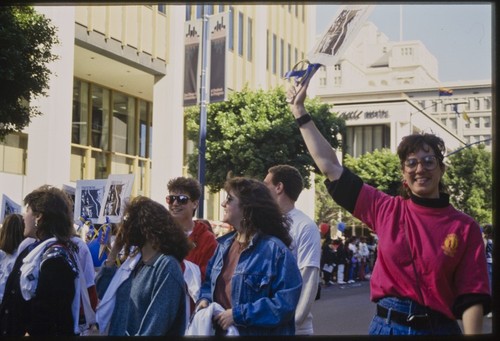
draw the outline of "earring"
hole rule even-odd
[[[35,222],[34,227],[37,228],[38,226],[38,222],[36,219]]]
[[[406,180],[403,181],[403,186],[404,188],[408,188],[408,184]]]

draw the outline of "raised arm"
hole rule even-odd
[[[326,139],[322,135],[312,120],[309,121],[300,125],[300,130],[307,147],[316,164],[322,173],[331,181],[338,179],[342,173],[343,169],[336,155],[335,151]],[[297,87],[293,87],[289,90],[288,97],[293,99],[290,105],[292,113],[296,119],[298,119],[309,114],[305,111],[304,102],[306,97],[309,80],[307,82]]]

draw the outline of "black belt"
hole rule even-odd
[[[427,329],[431,327],[431,318],[427,313],[421,314],[408,314],[400,312],[395,310],[389,309],[377,304],[377,316],[384,318],[388,318],[389,320],[401,325],[402,325],[417,329]]]

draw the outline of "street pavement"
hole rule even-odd
[[[375,312],[376,306],[369,298],[369,281],[363,281],[350,284],[340,285],[336,284],[326,287],[322,285],[321,298],[313,303],[312,311],[315,336],[336,335],[368,335],[368,328]],[[486,334],[492,334],[492,319],[484,317],[483,332]]]

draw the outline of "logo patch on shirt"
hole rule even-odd
[[[454,256],[457,250],[458,246],[458,238],[456,234],[448,234],[442,246],[441,247],[446,255],[452,257]]]

